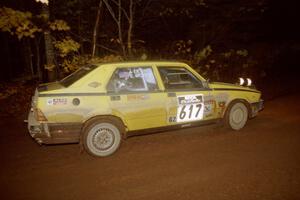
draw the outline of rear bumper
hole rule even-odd
[[[28,130],[30,134],[30,136],[36,140],[38,144],[53,144],[74,143],[78,143],[79,141],[81,129],[81,123],[41,123],[39,122],[35,119],[33,111],[30,111],[28,115]]]
[[[264,109],[264,100],[260,99],[259,101],[251,104],[251,117],[253,117],[257,116],[258,112]]]

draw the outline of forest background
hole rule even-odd
[[[263,90],[265,98],[272,98],[298,89],[298,74],[300,45],[299,40],[299,22],[298,2],[294,0],[283,1],[267,0],[121,0],[2,0],[0,7],[0,56],[1,60],[0,75],[0,101],[5,102],[13,99],[10,108],[0,108],[4,113],[15,113],[19,110],[23,110],[29,97],[32,93],[33,88],[39,83],[58,80],[87,63],[135,60],[176,60],[188,63],[203,76],[211,81],[221,81],[235,83],[238,77],[248,77],[252,79],[258,89]]]

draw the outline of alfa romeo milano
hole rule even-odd
[[[234,130],[239,130],[244,127],[248,119],[256,116],[263,107],[263,102],[261,98],[261,92],[250,86],[241,86],[236,84],[216,83],[210,83],[185,63],[175,62],[150,61],[148,62],[130,62],[108,63],[84,66],[70,75],[58,82],[49,83],[38,86],[32,99],[32,103],[28,118],[28,129],[31,136],[40,144],[77,143],[81,143],[87,152],[92,155],[101,157],[113,154],[120,146],[122,139],[132,135],[148,132],[157,132],[167,129],[187,127],[223,121],[226,126]]]

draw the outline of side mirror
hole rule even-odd
[[[209,79],[208,79],[204,81],[202,81],[202,83],[204,88],[209,88]]]

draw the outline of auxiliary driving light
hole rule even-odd
[[[247,78],[247,86],[251,86],[252,82],[253,81],[249,78]]]
[[[239,78],[239,85],[243,86],[245,84],[247,86],[251,86],[252,84],[252,80],[249,78],[243,79],[245,78]]]
[[[239,78],[239,85],[241,85],[242,86],[245,82],[246,81],[242,78]]]

